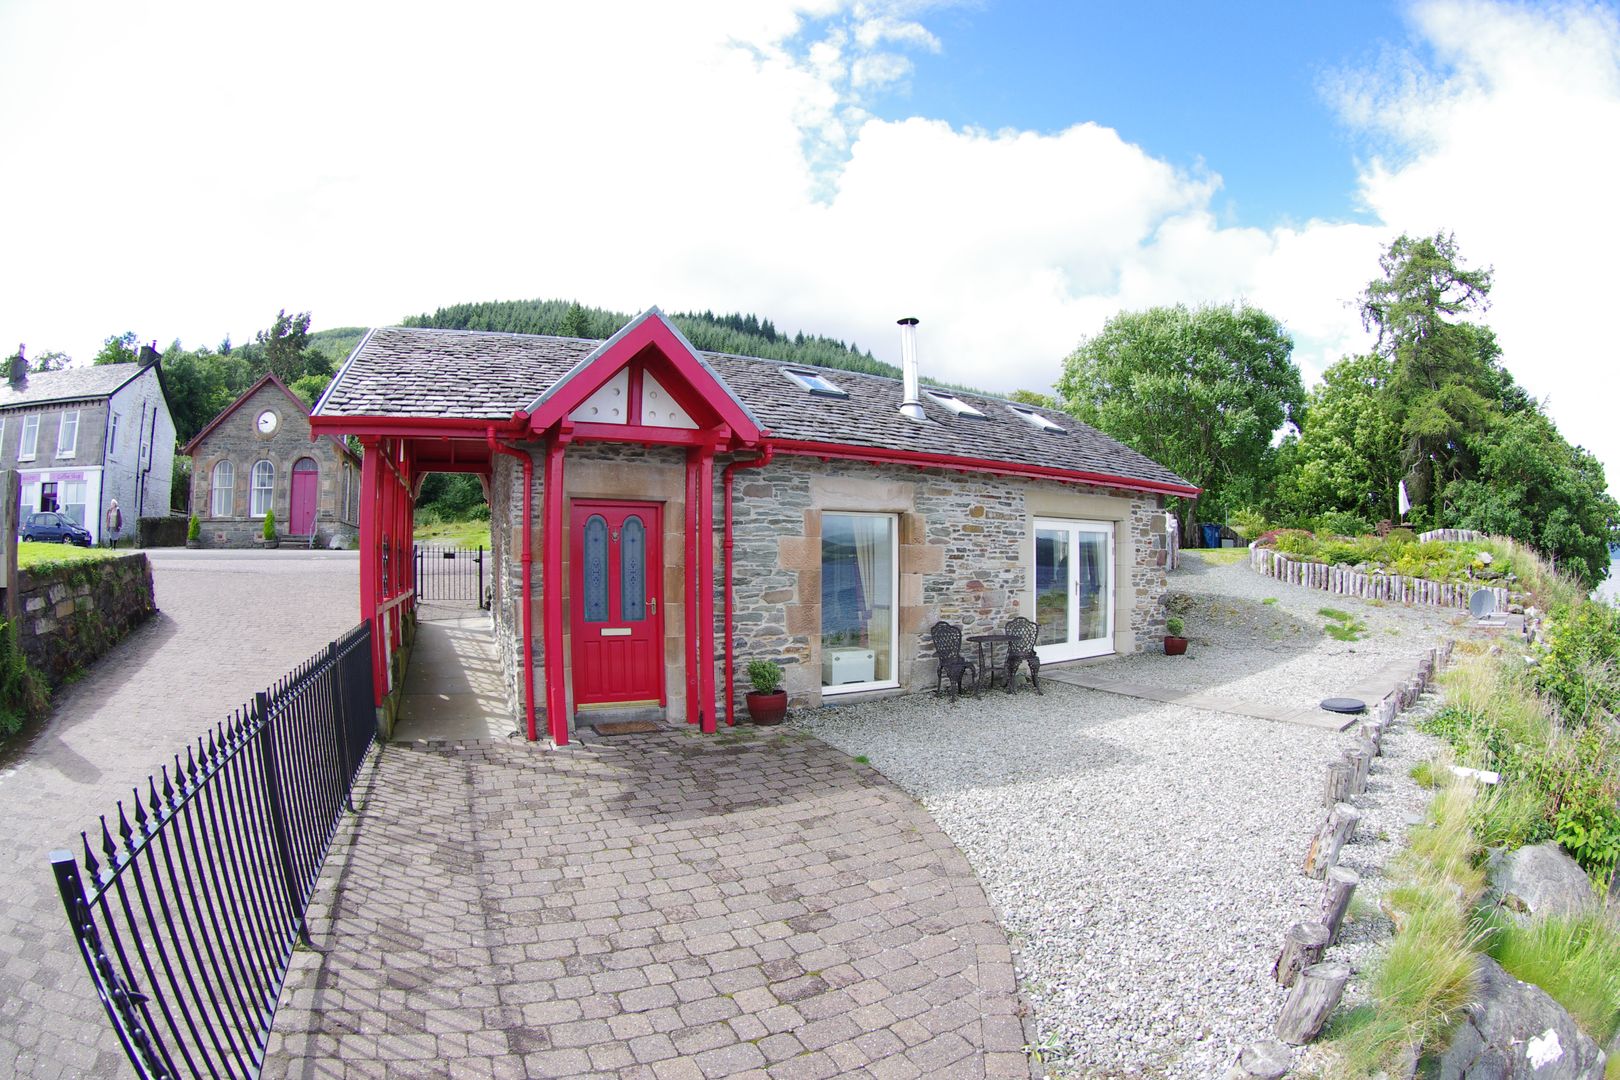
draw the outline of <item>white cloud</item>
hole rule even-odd
[[[1454,2],[1415,9],[1414,27],[1436,52],[1438,67],[1399,54],[1335,87],[1347,121],[1379,141],[1359,191],[1379,225],[1318,222],[1273,229],[1222,227],[1212,210],[1219,174],[1174,169],[1090,117],[1058,132],[958,130],[936,119],[875,120],[867,110],[870,88],[905,78],[914,57],[939,50],[924,4],[732,0],[725,4],[465,5],[450,20],[439,6],[284,4],[273,15],[224,4],[0,6],[0,138],[10,166],[1,172],[0,338],[88,356],[109,332],[209,343],[266,325],[277,307],[314,310],[317,325],[392,322],[404,314],[462,300],[563,296],[631,311],[647,305],[753,310],[784,326],[838,335],[895,358],[897,316],[923,318],[922,356],[932,375],[1000,390],[1049,385],[1072,345],[1122,307],[1246,298],[1285,319],[1308,374],[1367,341],[1350,302],[1394,232],[1455,228],[1468,256],[1497,266],[1495,323],[1521,380],[1552,399],[1558,421],[1620,467],[1587,382],[1614,350],[1588,316],[1615,292],[1613,186],[1620,102],[1613,17],[1601,8],[1531,9]]]

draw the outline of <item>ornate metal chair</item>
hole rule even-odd
[[[1007,621],[1005,629],[1010,639],[1005,669],[1006,677],[1006,693],[1011,694],[1014,690],[1014,677],[1021,662],[1027,666],[1031,684],[1037,694],[1044,694],[1039,685],[1038,676],[1041,662],[1035,651],[1035,645],[1038,633],[1038,626],[1026,617],[1018,616]]]
[[[939,693],[940,687],[948,683],[953,705],[963,686],[964,678],[977,696],[977,669],[975,663],[962,656],[963,633],[961,628],[947,622],[942,621],[935,623],[930,632],[938,662],[935,695]]]

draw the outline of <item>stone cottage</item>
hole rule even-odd
[[[266,374],[181,448],[192,460],[192,513],[200,520],[202,544],[208,547],[250,547],[261,539],[267,511],[274,511],[276,532],[281,541],[319,546],[353,546],[357,536],[361,462],[340,437],[312,435],[309,408],[273,374]]]
[[[491,504],[495,632],[517,711],[533,737],[565,744],[578,717],[651,712],[713,730],[720,717],[732,723],[746,687],[735,676],[749,658],[779,661],[795,704],[934,686],[929,629],[939,619],[982,634],[1021,614],[1037,621],[1043,663],[1133,651],[1162,635],[1165,546],[1163,500],[1198,490],[1169,470],[1063,414],[985,396],[919,386],[912,319],[903,321],[904,380],[698,351],[654,308],[605,341],[408,328],[373,329],[339,371],[311,417],[316,432],[357,435],[366,447],[360,514],[362,615],[374,623],[379,696],[388,690],[389,660],[411,592],[411,496],[427,471],[471,472],[485,478]]]

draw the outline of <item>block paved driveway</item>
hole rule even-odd
[[[557,752],[501,740],[387,745],[361,783],[362,812],[341,831],[312,913],[317,951],[296,956],[264,1073],[270,1077],[936,1077],[1030,1077],[1012,955],[971,867],[921,807],[868,767],[798,732],[740,728],[716,737],[677,731],[584,743]]]
[[[191,739],[358,622],[358,568],[353,552],[150,550],[159,613],[96,664],[81,681],[58,690],[50,719],[27,744],[0,754],[0,1077],[125,1077],[133,1075],[93,993],[72,941],[46,857],[50,848],[74,846],[79,834]]]

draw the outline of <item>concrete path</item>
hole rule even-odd
[[[519,736],[502,669],[491,638],[489,614],[475,609],[422,609],[393,738],[397,742],[490,739]]]
[[[131,1070],[96,998],[73,943],[47,861],[49,849],[77,846],[78,836],[180,748],[258,691],[358,623],[357,564],[354,553],[293,551],[199,551],[151,550],[158,613],[74,683],[58,690],[50,719],[21,745],[0,756],[0,986],[0,1077],[127,1077]]]
[[[312,914],[317,951],[296,955],[271,1045],[266,1077],[1030,1077],[1010,946],[970,866],[924,810],[870,768],[798,732],[740,728],[714,737],[679,730],[584,743],[557,752],[511,741],[385,745],[363,787],[362,813],[340,832]]]

